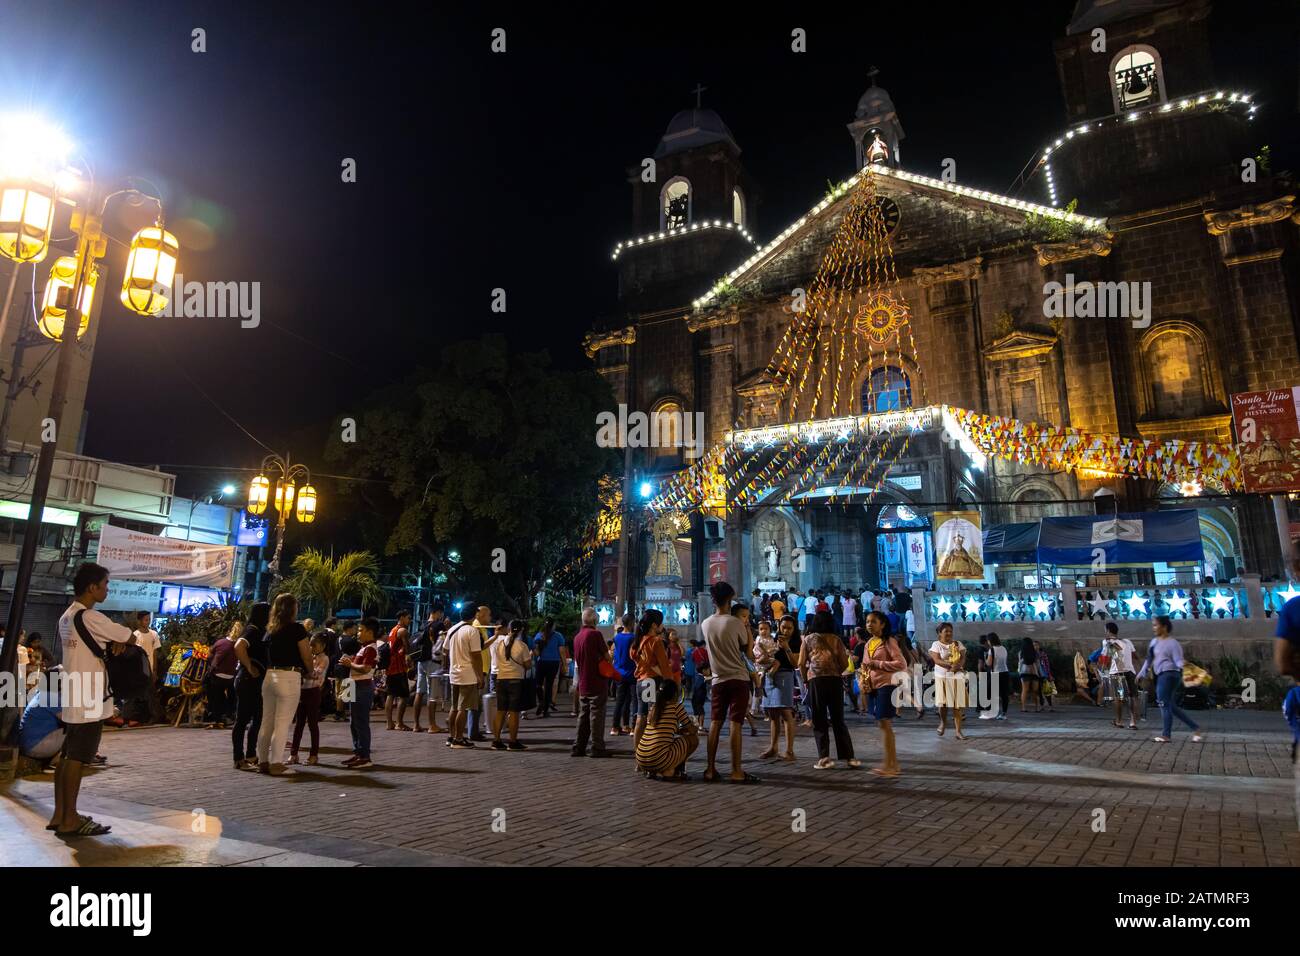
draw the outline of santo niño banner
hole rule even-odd
[[[112,577],[123,579],[180,583],[225,588],[232,587],[234,571],[234,547],[215,545],[161,537],[105,524],[101,532],[97,562],[106,568]]]
[[[1300,490],[1300,385],[1292,388],[1233,394],[1232,399],[1232,412],[1238,440],[1238,450],[1244,487],[1247,492],[1262,493],[1292,492]]]

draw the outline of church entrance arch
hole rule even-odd
[[[884,504],[877,509],[872,533],[875,547],[875,572],[870,583],[881,589],[894,585],[910,588],[914,584],[926,584],[932,576],[933,547],[929,519],[904,502]]]
[[[777,590],[776,586],[763,589],[762,584],[774,585],[780,583],[785,591],[803,589],[811,579],[808,557],[802,553],[806,547],[806,539],[800,519],[788,508],[767,508],[755,519],[750,540],[751,555],[749,565],[753,569],[751,587],[763,590]]]

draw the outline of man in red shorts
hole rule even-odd
[[[712,674],[711,693],[711,724],[709,729],[707,751],[708,764],[703,779],[709,782],[721,779],[715,764],[717,750],[723,720],[729,724],[731,762],[731,771],[727,781],[734,783],[758,783],[760,778],[743,771],[741,765],[742,736],[741,729],[746,715],[752,683],[745,660],[751,656],[750,638],[747,629],[730,608],[735,591],[727,582],[719,581],[710,587],[715,612],[701,623],[700,628],[704,638]]]

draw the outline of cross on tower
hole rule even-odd
[[[876,67],[872,66],[868,72],[868,75],[872,86],[875,86],[875,78],[880,71]]]
[[[697,110],[701,108],[701,94],[708,89],[697,83],[697,87],[691,91],[695,94],[696,100],[696,108]]]

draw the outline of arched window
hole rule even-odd
[[[1124,48],[1112,62],[1111,72],[1113,98],[1116,112],[1165,101],[1162,72],[1157,51],[1149,46],[1137,45]]]
[[[1035,522],[1041,518],[1059,516],[1065,513],[1064,505],[1060,503],[1062,497],[1059,490],[1050,490],[1042,487],[1030,486],[1014,494],[1011,518],[1012,522]]]
[[[1211,400],[1207,377],[1208,361],[1203,340],[1182,328],[1175,327],[1159,331],[1145,342],[1143,355],[1150,388],[1150,418],[1161,419],[1195,417],[1206,413]]]
[[[743,197],[739,189],[733,189],[733,222],[739,225],[744,225],[744,208]]]
[[[861,406],[863,413],[867,414],[908,408],[912,407],[912,397],[909,377],[903,370],[894,366],[885,366],[872,371],[863,383],[861,391]]]
[[[689,181],[681,177],[676,177],[667,183],[661,193],[661,228],[667,229],[684,227],[690,223],[691,215],[691,187]]]
[[[681,454],[684,435],[684,423],[681,405],[674,401],[664,401],[651,412],[651,441],[656,457],[667,457]]]

